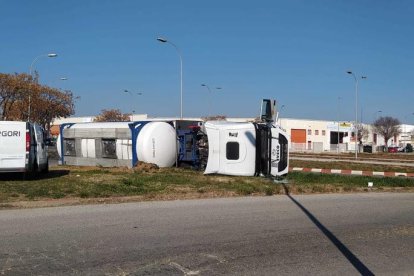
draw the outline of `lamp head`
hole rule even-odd
[[[162,37],[158,37],[157,40],[163,43],[166,43],[168,41],[166,39]]]
[[[47,56],[52,58],[57,57],[57,54],[55,53],[49,53]]]

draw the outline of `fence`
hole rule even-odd
[[[337,144],[330,144],[329,150],[325,150],[324,147],[324,143],[322,142],[314,142],[310,143],[291,143],[290,150],[292,152],[316,152],[314,153],[321,152],[337,152],[339,149],[339,152],[346,152],[350,149],[348,149],[348,145],[347,143]]]

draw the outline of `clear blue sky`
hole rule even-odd
[[[40,76],[40,83],[71,90],[81,98],[76,105],[76,116],[95,115],[105,108],[118,108],[125,112],[147,113],[151,116],[179,116],[179,58],[173,46],[156,41],[157,36],[163,36],[176,44],[182,52],[184,65],[184,116],[203,116],[209,113],[209,100],[212,100],[212,113],[236,117],[252,117],[258,115],[261,98],[274,98],[284,107],[281,117],[336,120],[339,114],[341,120],[354,120],[355,105],[354,79],[345,72],[350,69],[359,75],[365,75],[369,78],[360,82],[359,101],[364,122],[371,122],[377,110],[410,123],[414,121],[414,69],[414,1],[408,0],[387,1],[383,0],[311,0],[227,1],[219,0],[199,1],[193,0],[109,1],[1,0],[0,5],[0,23],[2,27],[0,49],[0,73],[27,72],[33,59],[40,54],[55,52],[60,55],[55,59],[42,58],[34,65]],[[133,97],[121,91],[125,89],[144,93]],[[211,98],[202,83],[208,84],[214,90]],[[214,91],[215,86],[223,87],[221,91]],[[60,81],[60,77],[67,77],[68,81]]]

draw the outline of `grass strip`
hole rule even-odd
[[[9,202],[43,200],[67,198],[105,198],[135,196],[141,196],[143,200],[152,199],[168,199],[197,198],[232,196],[284,194],[283,186],[263,177],[244,177],[213,175],[204,175],[202,172],[178,168],[161,169],[154,171],[137,171],[126,169],[119,169],[115,168],[107,169],[100,168],[82,169],[66,167],[53,169],[46,177],[34,180],[21,180],[20,177],[12,176],[7,177],[1,176],[0,187],[0,203],[6,207]],[[393,190],[414,191],[414,179],[406,178],[383,178],[358,176],[329,175],[308,173],[292,172],[287,175],[288,187],[291,193],[318,193],[364,191],[368,191],[367,182],[374,182],[374,190],[382,191]]]

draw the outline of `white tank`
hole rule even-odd
[[[174,128],[170,124],[163,122],[152,122],[145,125],[139,133],[137,140],[136,152],[139,160],[144,162],[157,164],[160,167],[171,167],[176,162],[177,150],[176,133]]]
[[[139,161],[156,164],[160,167],[172,167],[176,161],[177,151],[177,142],[176,133],[174,127],[165,122],[148,122],[141,130],[138,134],[135,150]],[[89,129],[93,132],[93,129],[112,128],[120,128],[124,129],[129,127],[130,122],[117,122],[113,123],[107,122],[109,123],[81,123],[70,126],[71,129]],[[61,148],[61,138],[59,134],[56,145],[59,156],[62,157]]]

